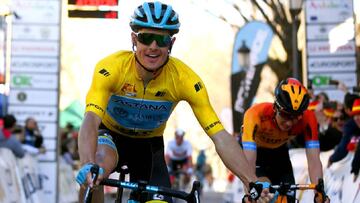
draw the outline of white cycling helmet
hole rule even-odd
[[[177,128],[175,131],[175,135],[177,136],[181,136],[181,137],[185,135],[185,131],[183,129]]]

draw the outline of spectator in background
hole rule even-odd
[[[25,122],[25,128],[23,144],[26,144],[37,148],[41,148],[43,143],[43,136],[42,136],[37,124],[37,121],[33,118],[29,117],[31,118],[27,118]]]
[[[6,115],[2,118],[3,120],[3,124],[4,124],[3,128],[0,132],[0,147],[2,147],[10,149],[18,159],[24,157],[25,153],[25,151],[22,146],[21,142],[12,134],[12,132],[15,128],[16,124],[16,118],[12,115]]]
[[[334,152],[330,157],[328,163],[328,167],[330,167],[333,163],[341,160],[347,155],[348,151],[348,145],[352,139],[353,138],[358,138],[360,135],[360,97],[353,102],[353,104],[351,114],[349,114],[353,117],[347,121],[344,126],[344,135],[336,148]],[[355,151],[355,156],[352,162],[352,166],[351,173],[354,173],[354,177],[356,180],[357,176],[358,178],[360,165],[359,160],[360,152],[359,148],[360,144],[357,144],[356,153]]]
[[[356,99],[360,98],[360,96],[356,94],[348,93],[346,93],[344,97],[344,103],[343,101],[345,113],[347,114],[348,118],[352,117],[351,116],[351,115],[353,104]]]
[[[61,138],[61,145],[67,146],[66,147],[66,149],[69,153],[74,161],[78,161],[79,159],[78,147],[77,138],[78,132],[75,128],[74,125],[68,122],[65,127],[66,128],[62,129]]]
[[[77,165],[74,161],[72,153],[70,152],[69,147],[68,145],[70,140],[66,141],[65,141],[61,143],[61,152],[60,150],[61,156],[64,162],[72,166],[73,169],[76,169],[77,167]]]
[[[334,149],[337,144],[341,141],[343,134],[343,127],[345,122],[346,114],[343,109],[338,109],[340,110],[335,110],[334,114],[333,112],[330,118],[330,122],[326,130],[319,134],[320,147],[320,151],[328,151]]]
[[[204,181],[205,175],[204,171],[206,163],[206,157],[205,150],[203,149],[201,150],[200,150],[196,160],[195,169],[195,174],[198,180],[202,183],[201,185],[203,185],[203,181]]]

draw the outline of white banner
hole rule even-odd
[[[40,178],[43,188],[42,193],[40,194],[42,202],[51,203],[56,203],[58,194],[57,193],[57,177],[58,179],[57,170],[57,163],[55,162],[41,162],[38,164],[39,168],[39,174]]]
[[[57,149],[57,139],[43,139],[44,146],[46,146],[46,150],[52,151],[56,151]]]
[[[11,51],[12,49],[11,54],[14,56],[34,56],[39,57],[37,56],[52,57],[57,57],[59,54],[59,42],[50,42],[40,41],[42,42],[36,41],[13,41],[12,44]]]
[[[12,91],[10,91],[9,98],[9,104],[14,105],[20,104],[21,105],[36,105],[49,106],[53,106],[57,105],[58,100],[57,96],[59,92],[52,90],[45,91],[47,90],[25,90],[12,89]]]
[[[9,149],[5,148],[0,148],[0,173],[2,174],[0,180],[0,193],[0,202],[7,203],[16,203],[21,203],[25,202],[25,195],[23,191],[23,185],[22,187],[21,180],[19,170],[17,166],[16,159],[14,155]]]
[[[57,106],[51,107],[42,107],[30,106],[11,105],[8,109],[8,113],[13,114],[17,119],[21,120],[25,120],[30,117],[34,117],[37,121],[42,122],[40,121],[49,122],[56,122],[57,120]]]
[[[306,13],[306,22],[309,23],[336,23],[343,22],[349,18],[353,18],[353,1],[351,0],[307,0],[305,1]]]
[[[10,87],[19,89],[20,88],[42,89],[46,89],[48,90],[52,89],[57,91],[58,85],[58,76],[54,74],[45,74],[31,73],[27,73],[13,72],[11,75],[10,83]]]
[[[59,60],[56,56],[56,58],[48,58],[28,57],[19,57],[13,56],[13,58],[11,64],[11,71],[14,72],[26,72],[47,73],[57,73],[59,70]]]
[[[12,10],[16,12],[19,17],[14,19],[14,24],[34,23],[35,24],[41,23],[58,24],[60,23],[60,11],[61,1],[55,0],[12,0]]]
[[[329,72],[333,71],[334,72],[355,71],[356,69],[356,58],[352,56],[348,57],[309,57],[308,60],[308,71],[311,72]]]
[[[312,25],[312,24],[307,25],[306,30],[307,39],[310,40],[326,40],[330,39],[330,33],[338,32],[338,31],[342,33],[342,35],[350,35],[346,37],[348,38],[346,39],[354,39],[354,34],[355,36],[354,29],[355,31],[353,20],[352,23],[347,24],[345,27],[337,24],[316,24]]]
[[[336,80],[341,81],[348,87],[352,87],[357,86],[357,79],[356,75],[352,72],[342,73],[320,72],[322,73],[310,72],[309,73],[309,79],[312,79],[317,76],[324,76],[329,77],[333,80]],[[333,88],[335,89],[337,88],[334,84]]]
[[[355,43],[352,39],[352,41],[347,42],[347,44],[339,46],[332,46],[329,42],[325,41],[308,41],[307,44],[307,53],[309,57],[318,56],[330,56],[328,57],[345,55],[352,56],[356,55],[355,54],[356,46],[355,48]]]
[[[38,156],[38,160],[40,161],[44,161],[48,162],[51,161],[55,162],[57,157],[57,152],[53,150],[47,149],[45,153],[43,154],[39,154]]]
[[[15,40],[19,39],[24,40],[50,40],[48,41],[55,40],[53,41],[61,39],[60,38],[60,27],[57,25],[32,25],[20,24],[16,24],[12,26],[13,32],[12,39]]]

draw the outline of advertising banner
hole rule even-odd
[[[306,21],[308,24],[315,23],[315,24],[320,23],[340,23],[350,18],[353,18],[353,0],[307,0],[305,1],[306,5]]]
[[[55,25],[34,25],[20,24],[16,24],[12,26],[13,33],[14,33],[12,38],[16,40],[16,39],[20,39],[25,40],[23,39],[30,40],[59,40],[60,30],[59,26]]]
[[[48,107],[36,106],[16,105],[10,105],[8,109],[8,112],[14,115],[17,119],[21,120],[25,120],[30,117],[34,117],[37,121],[42,122],[47,122],[51,121],[52,122],[56,122],[58,117],[57,113],[58,111],[57,107]]]
[[[52,106],[57,105],[58,98],[57,97],[57,92],[53,91],[37,90],[22,90],[14,89],[10,92],[9,99],[9,104],[12,105],[20,104],[21,105],[33,105]]]
[[[233,113],[233,132],[239,133],[241,128],[243,115],[246,109],[249,108],[253,100],[260,82],[260,75],[262,68],[268,57],[268,52],[273,36],[273,32],[270,27],[270,26],[265,23],[258,21],[253,21],[244,25],[238,32],[235,39],[233,50],[232,58],[231,89]],[[250,51],[250,67],[241,67],[238,58],[238,51],[244,42]]]
[[[57,57],[51,58],[33,57],[25,56],[21,56],[15,57],[17,56],[12,56],[13,60],[11,62],[11,71],[15,73],[18,72],[30,72],[41,73],[52,73],[57,74],[59,71],[59,60]]]
[[[343,55],[353,56],[356,50],[356,46],[354,42],[355,41],[348,41],[347,44],[341,46],[335,47],[327,41],[309,41],[307,42],[308,54],[310,56],[326,56],[330,57],[335,56],[345,56]]]
[[[58,201],[58,197],[57,152],[59,106],[59,82],[60,60],[60,40],[61,29],[60,25],[62,1],[58,0],[11,0],[11,9],[18,15],[13,20],[13,29],[11,35],[11,50],[10,87],[8,113],[14,114],[18,121],[24,123],[25,120],[31,117],[35,119],[40,127],[40,132],[44,138],[43,145],[46,149],[46,153],[39,156],[40,168],[46,174],[44,179],[45,189],[40,191],[39,202],[54,203]]]
[[[306,64],[304,62],[307,78],[316,82],[321,81],[337,80],[344,83],[350,89],[358,84],[356,58],[355,30],[353,8],[353,0],[307,0],[305,3],[306,35]],[[322,91],[328,94],[331,100],[343,101],[344,91],[337,89],[336,85],[330,86],[327,84],[314,85],[314,92],[316,94]],[[329,78],[325,80],[320,80],[320,78]]]
[[[328,72],[332,71],[334,72],[355,71],[356,69],[356,61],[355,57],[351,56],[346,57],[348,56],[343,57],[339,56],[341,57],[330,57],[332,58],[326,57],[313,57],[308,59],[308,68],[313,72]]]

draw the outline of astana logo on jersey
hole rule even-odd
[[[107,108],[107,113],[117,122],[121,125],[126,128],[136,128],[144,130],[151,130],[160,127],[163,123],[167,121],[171,113],[173,102],[165,101],[158,101],[141,99],[131,98],[126,97],[117,95],[111,95]]]

